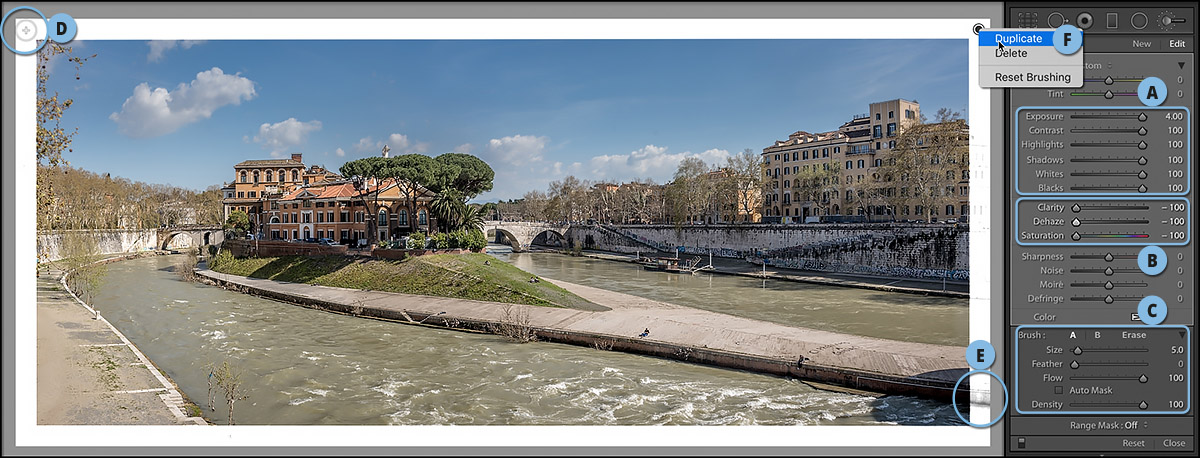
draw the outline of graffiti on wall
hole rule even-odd
[[[766,264],[774,267],[803,270],[838,273],[849,273],[911,278],[929,278],[966,281],[970,280],[969,270],[954,269],[917,268],[902,266],[876,266],[857,264],[832,263],[820,260],[803,258],[799,259],[775,259],[767,258]],[[762,264],[762,259],[750,261],[756,264]]]

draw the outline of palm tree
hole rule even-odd
[[[447,189],[435,196],[429,204],[429,209],[437,218],[439,222],[444,223],[448,231],[452,231],[461,226],[461,221],[462,211],[460,208],[465,206],[462,201],[457,191],[451,189]]]
[[[471,232],[476,231],[483,232],[484,222],[484,218],[486,211],[483,206],[477,205],[464,205],[462,214],[459,220],[460,223],[458,228],[467,230],[467,232]]]

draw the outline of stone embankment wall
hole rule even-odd
[[[222,248],[230,251],[234,256],[241,257],[251,256],[272,257],[294,255],[342,255],[347,254],[348,245],[338,245],[330,246],[311,243],[300,243],[279,241],[224,240]]]
[[[706,255],[746,259],[760,264],[765,257],[768,265],[816,271],[917,278],[947,278],[953,280],[969,280],[969,240],[967,227],[942,224],[876,224],[755,225],[751,226],[725,225],[684,226],[664,225],[612,226],[574,226],[569,230],[568,239],[581,240],[586,248],[625,253],[660,251],[673,252],[680,246],[685,254]]]
[[[125,253],[156,250],[158,242],[157,230],[150,229],[148,230],[117,230],[95,231],[82,230],[74,231],[44,232],[38,234],[37,249],[42,261],[56,261],[63,257],[61,250],[64,238],[79,235],[92,237],[97,245],[98,253],[103,254]]]

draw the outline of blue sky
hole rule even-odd
[[[712,164],[748,148],[757,152],[796,130],[831,131],[873,102],[901,98],[919,101],[927,116],[944,106],[966,113],[968,95],[967,40],[673,40],[219,41],[95,41],[74,43],[78,55],[98,54],[82,68],[78,81],[70,64],[53,62],[50,88],[75,101],[62,122],[79,129],[67,159],[74,166],[146,182],[200,189],[230,181],[237,161],[303,154],[306,165],[319,164],[335,170],[346,161],[377,154],[384,143],[394,154],[468,152],[483,158],[497,173],[495,189],[475,201],[515,198],[570,174],[584,179],[624,181],[637,177],[666,182],[684,157],[697,156]]]

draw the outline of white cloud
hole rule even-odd
[[[693,153],[689,151],[674,154],[666,152],[668,148],[654,145],[648,145],[627,154],[593,156],[589,162],[589,168],[593,179],[627,180],[639,177],[648,177],[660,182],[669,179],[673,174],[682,160],[689,157],[696,157],[702,160],[707,164],[722,163],[730,155],[727,150],[717,149],[710,149],[700,153]]]
[[[289,149],[305,144],[310,133],[321,129],[322,125],[320,121],[315,120],[307,122],[301,122],[292,117],[288,119],[274,124],[265,123],[260,126],[258,134],[254,138],[254,142],[262,144],[263,148],[271,150],[271,155],[277,157]]]
[[[396,133],[392,133],[387,139],[385,143],[392,150],[406,150],[409,146],[409,139],[404,135]],[[382,150],[382,144],[377,146]]]
[[[367,151],[373,149],[375,146],[374,140],[369,136],[361,139],[356,143],[354,147],[356,151],[361,152]]]
[[[147,62],[156,62],[161,61],[166,51],[173,49],[177,47],[184,49],[188,49],[193,46],[201,44],[205,42],[204,40],[152,40],[147,43],[150,48],[147,58]]]
[[[344,157],[346,153],[345,152],[342,148],[340,148],[340,147],[336,149],[335,154],[339,157]]]
[[[549,139],[543,136],[535,136],[515,135],[490,140],[487,147],[489,157],[507,164],[517,164],[537,162],[541,160],[544,148]]]
[[[224,74],[220,68],[215,67],[209,70],[198,73],[195,79],[189,83],[181,83],[173,90],[158,88],[151,89],[147,83],[142,83],[135,87],[132,95],[124,101],[120,113],[113,113],[108,117],[118,124],[118,130],[127,136],[140,138],[161,136],[175,131],[187,124],[210,118],[215,110],[226,105],[239,105],[241,101],[253,99],[256,95],[253,81],[235,74]]]
[[[452,151],[458,153],[468,153],[473,150],[474,146],[470,143],[465,143],[454,148]]]
[[[376,141],[370,136],[362,138],[354,145],[354,149],[358,152],[365,152],[369,151],[378,152],[382,151],[383,146],[387,145],[391,155],[399,154],[424,153],[428,151],[430,146],[429,142],[418,142],[414,145],[407,136],[399,133],[392,133],[384,140]]]

